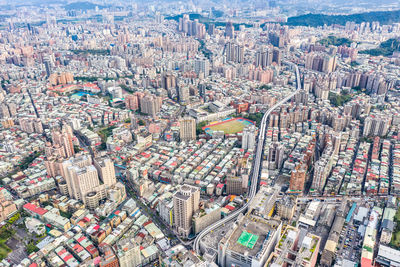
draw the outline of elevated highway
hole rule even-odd
[[[250,189],[248,193],[248,201],[240,208],[224,218],[213,224],[209,226],[199,233],[194,241],[193,248],[196,252],[196,253],[200,254],[200,242],[207,234],[221,226],[226,223],[237,218],[241,214],[247,211],[249,205],[257,192],[262,162],[263,151],[265,140],[266,133],[267,129],[268,118],[273,111],[280,106],[285,103],[293,97],[296,93],[302,89],[301,84],[299,71],[298,66],[292,63],[288,62],[287,64],[291,65],[295,69],[296,83],[296,90],[278,102],[267,111],[264,115],[261,122],[260,127],[256,151],[255,160],[252,173]]]

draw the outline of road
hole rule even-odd
[[[265,135],[267,128],[267,124],[269,115],[277,108],[292,98],[301,88],[300,75],[299,70],[297,65],[288,62],[288,64],[295,68],[296,82],[296,90],[283,99],[278,102],[267,111],[264,115],[261,122],[260,127],[257,146],[256,153],[252,175],[251,184],[248,196],[248,201],[240,208],[224,218],[213,224],[209,226],[201,232],[199,233],[194,242],[193,248],[197,254],[201,255],[200,246],[200,242],[202,238],[210,232],[228,222],[237,218],[238,216],[246,211],[251,201],[257,193],[258,185],[258,181],[260,173],[261,168],[263,151],[265,139]]]
[[[27,90],[27,93],[29,97],[34,110],[35,114],[37,118],[41,118],[40,117],[35,104],[31,94],[29,90]]]
[[[179,243],[180,243],[185,246],[188,246],[188,249],[190,249],[189,243],[182,240],[174,233],[173,229],[166,224],[159,216],[140,199],[137,197],[137,193],[134,188],[130,182],[126,181],[126,177],[123,178],[121,177],[117,179],[127,187],[127,193],[130,197],[134,199],[140,209],[140,211],[154,222],[158,228],[162,230],[166,234],[170,241],[170,245],[173,246]]]

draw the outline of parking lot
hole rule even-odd
[[[358,226],[354,225],[354,221],[353,216],[349,223],[345,224],[341,232],[339,240],[338,253],[342,259],[346,259],[355,262],[359,262],[361,258],[361,248],[363,240],[362,236],[358,232]]]

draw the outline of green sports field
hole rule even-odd
[[[212,132],[217,131],[224,131],[225,134],[235,134],[243,131],[244,128],[248,126],[253,124],[254,123],[250,121],[242,118],[237,118],[233,119],[228,119],[220,122],[214,123],[212,123],[202,128],[208,134],[212,134]]]

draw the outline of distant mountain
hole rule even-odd
[[[343,25],[348,21],[354,21],[355,23],[368,22],[378,21],[382,24],[389,24],[397,22],[400,22],[400,9],[395,11],[383,11],[362,13],[347,15],[333,15],[313,14],[309,14],[292,17],[288,18],[287,25],[296,26],[309,26],[316,27],[325,25],[330,25],[334,24]]]
[[[201,15],[202,14],[195,13],[191,13],[187,15],[189,15],[189,19],[192,20],[198,19],[200,23],[204,23],[206,26],[206,28],[207,30],[210,24],[214,24],[216,28],[217,27],[225,27],[227,22],[208,18]],[[235,30],[239,30],[240,25],[243,25],[248,28],[252,27],[252,25],[251,24],[241,23],[233,23]],[[174,20],[178,22],[180,20],[179,19],[183,17],[183,14],[179,14],[181,15],[170,16],[165,18],[165,19],[170,20]]]
[[[68,4],[63,7],[67,10],[92,10],[96,8],[96,6],[100,9],[106,8],[106,6],[105,6],[94,4],[90,2],[75,2]]]

